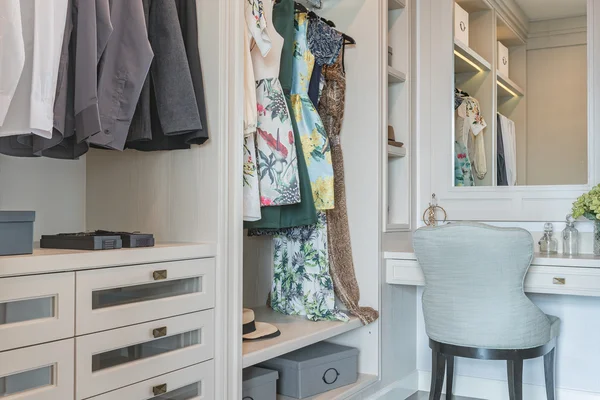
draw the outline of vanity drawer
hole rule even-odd
[[[408,285],[421,286],[425,285],[425,280],[423,272],[420,266],[416,260],[401,260],[391,259],[386,261],[386,283],[391,284]]]
[[[93,400],[166,400],[214,400],[214,361],[210,360],[203,363],[141,382],[124,388],[91,398]]]
[[[74,339],[68,339],[51,343],[0,353],[0,398],[8,400],[72,400],[74,396]]]
[[[215,267],[215,258],[170,262],[78,272],[76,276],[77,284],[76,310],[77,316],[76,331],[78,335],[82,335],[207,309],[214,307]]]
[[[76,399],[81,400],[117,389],[214,358],[214,310],[209,310],[94,334],[76,338]]]
[[[68,338],[74,336],[75,282],[74,273],[53,274],[0,279],[0,351]]]
[[[524,283],[526,292],[535,293],[549,293],[575,295],[594,296],[600,296],[600,270],[593,268],[586,268],[564,267],[540,266],[531,266]]]

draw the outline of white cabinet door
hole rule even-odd
[[[0,397],[4,400],[72,400],[74,396],[74,339],[59,341],[0,353]]]
[[[77,287],[77,301],[76,305],[77,321],[76,328],[77,336],[139,323],[207,309],[214,307],[215,267],[215,258],[189,260],[85,271],[76,273]]]
[[[0,279],[0,351],[68,338],[74,336],[74,307],[75,288],[74,273],[62,273],[43,275]]]
[[[154,378],[114,391],[95,397],[92,400],[177,400],[214,400],[214,361],[210,360],[200,364]]]
[[[76,399],[80,400],[123,387],[214,358],[214,310],[200,312],[117,329],[76,338]]]

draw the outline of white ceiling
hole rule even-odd
[[[562,18],[586,15],[586,10],[587,0],[515,0],[530,20],[544,20]]]

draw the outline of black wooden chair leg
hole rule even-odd
[[[507,360],[507,370],[509,390],[509,396],[510,400],[522,400],[522,388],[523,366],[523,360],[522,359],[518,360]]]
[[[454,364],[455,358],[454,356],[446,355],[447,368],[446,373],[446,400],[453,400],[453,392],[454,372]]]
[[[545,382],[546,386],[547,400],[555,400],[556,396],[555,391],[555,372],[556,358],[555,354],[556,350],[555,348],[548,352],[544,357]]]
[[[440,400],[441,396],[444,379],[445,365],[445,357],[442,353],[438,352],[432,350],[432,374],[430,392],[429,400]]]

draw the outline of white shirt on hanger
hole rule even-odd
[[[504,147],[504,152],[508,186],[516,186],[517,182],[517,166],[516,143],[515,123],[503,115],[499,113],[502,133],[502,139]]]
[[[6,41],[3,37],[0,46],[0,68],[11,62],[8,58],[15,54],[24,54],[24,60],[20,75],[18,73],[18,65],[11,67],[9,77],[1,69],[0,76],[0,89],[9,88],[18,81],[4,114],[0,128],[0,137],[28,134],[33,134],[46,138],[52,138],[54,99],[55,99],[58,71],[66,20],[68,0],[2,0],[0,15],[20,13],[20,18],[15,18],[11,27],[0,27],[0,32],[10,31],[10,35]],[[0,100],[0,115],[4,109],[4,103]],[[6,21],[1,21],[0,25],[4,25]],[[17,34],[20,29],[21,35]]]
[[[4,0],[0,5],[0,127],[2,126],[13,98],[23,69],[25,58],[25,52],[22,33],[21,14],[19,0]]]

